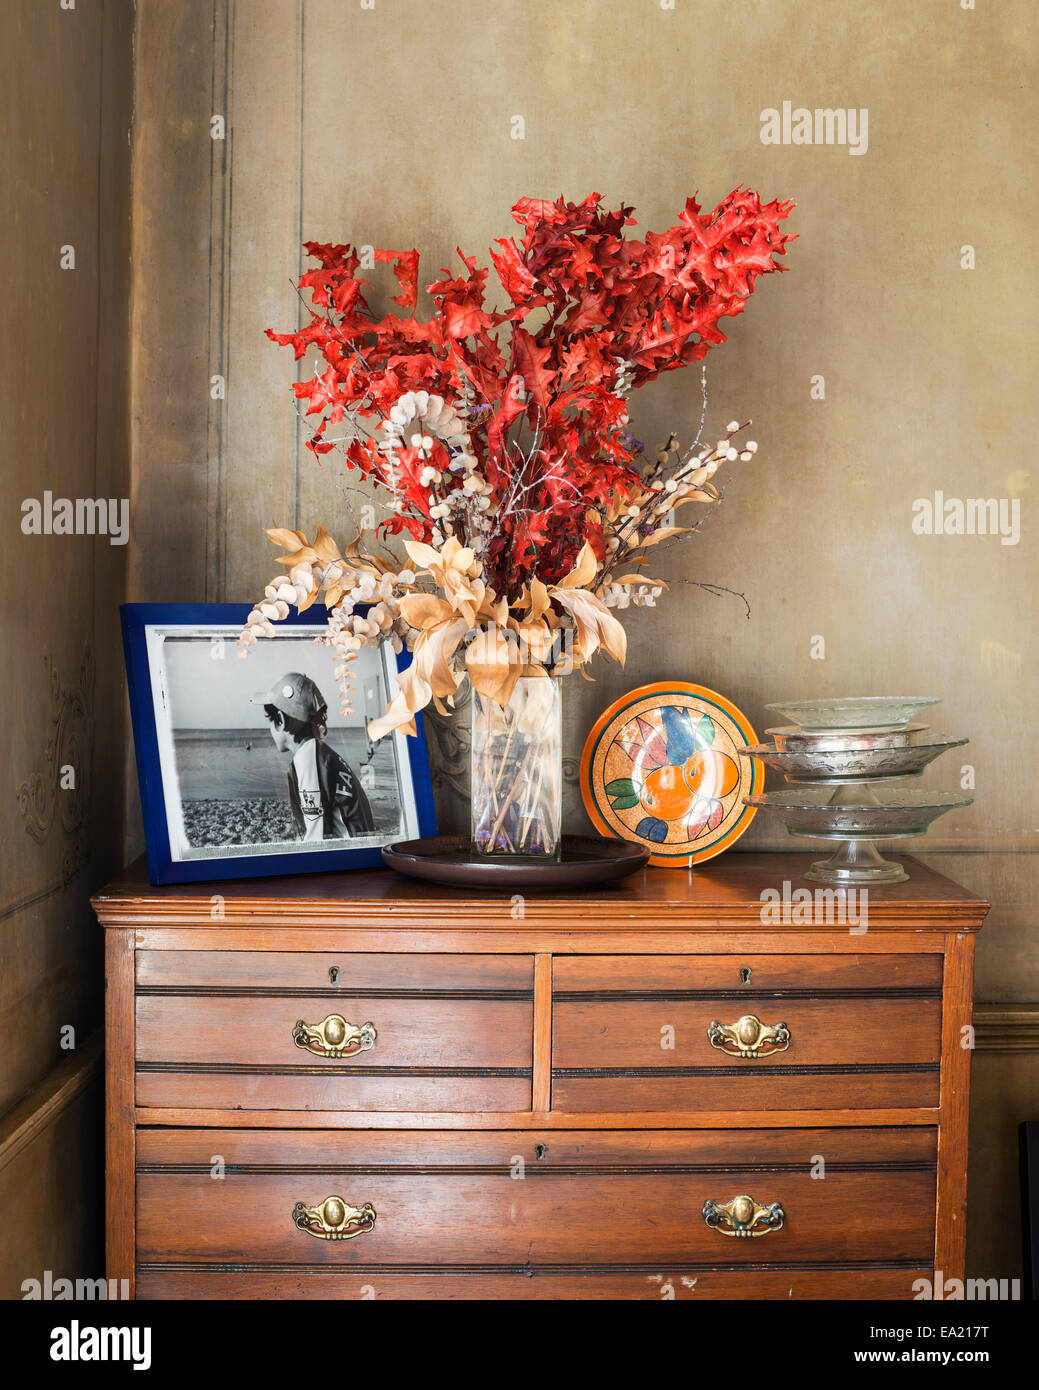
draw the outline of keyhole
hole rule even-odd
[[[750,967],[743,966],[740,970],[740,982],[745,985],[749,983],[751,979],[752,971]]]
[[[340,973],[340,968],[337,966],[333,966],[329,968],[329,979],[332,984],[336,984]]]
[[[541,1160],[545,1158],[547,1151],[547,1146],[543,1143],[535,1143],[535,1154],[537,1159]]]

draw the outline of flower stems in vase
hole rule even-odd
[[[505,705],[474,690],[472,706],[472,839],[478,853],[554,857],[559,854],[561,814],[561,730],[559,681],[546,677],[520,678]]]

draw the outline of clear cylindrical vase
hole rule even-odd
[[[561,831],[561,704],[559,682],[547,676],[520,678],[508,703],[503,706],[474,690],[472,704],[471,821],[474,847],[480,854],[558,857]]]

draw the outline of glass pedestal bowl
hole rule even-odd
[[[816,789],[805,786],[743,798],[747,804],[780,816],[791,834],[838,842],[840,846],[829,859],[817,861],[805,875],[808,880],[847,885],[902,882],[909,877],[902,865],[882,858],[875,842],[911,838],[922,835],[935,819],[948,811],[971,804],[974,798],[919,789],[877,790],[870,784],[849,785],[839,785],[831,792],[825,784]]]

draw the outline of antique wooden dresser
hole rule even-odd
[[[585,894],[512,897],[426,887],[385,872],[152,889],[138,868],[93,900],[107,939],[107,1274],[132,1280],[139,1298],[910,1298],[935,1268],[962,1278],[974,935],[989,904],[911,860],[909,883],[875,889],[852,910],[801,879],[808,856],[733,853],[691,873],[651,869],[615,887]]]

